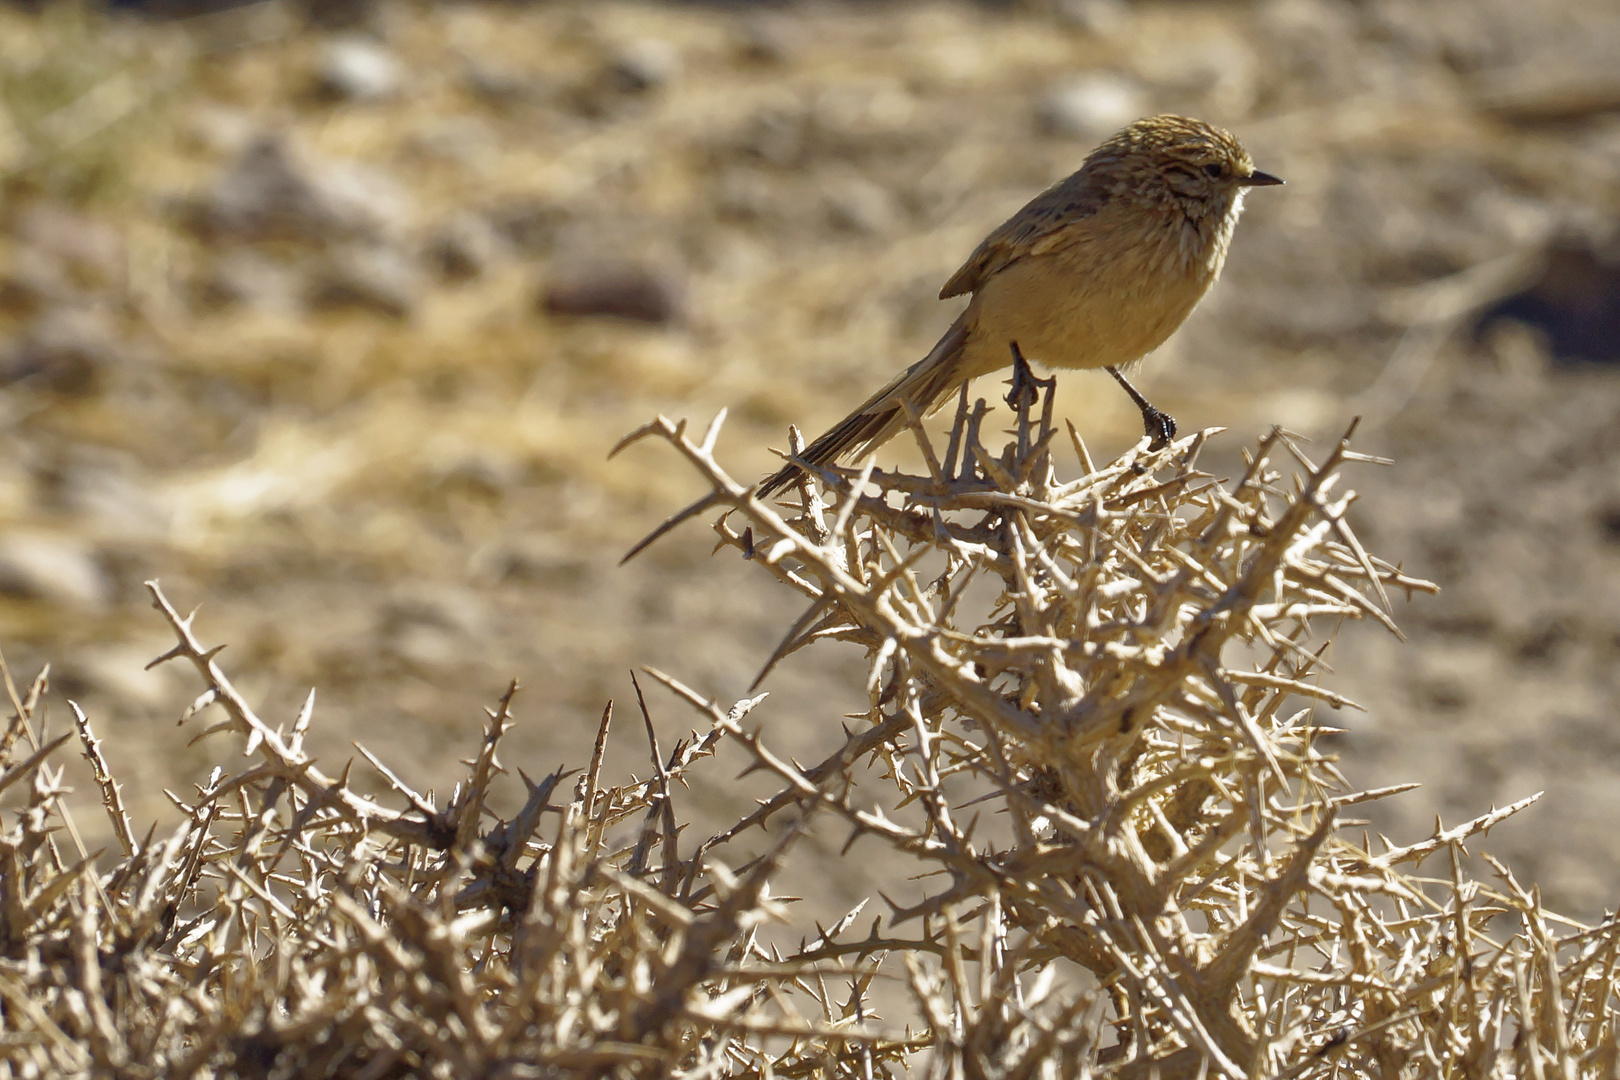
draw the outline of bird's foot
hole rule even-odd
[[[1118,382],[1141,412],[1145,434],[1151,439],[1149,450],[1161,450],[1174,439],[1177,428],[1174,418],[1154,407],[1126,378],[1117,366],[1109,366],[1105,369]]]
[[[1174,439],[1177,431],[1177,423],[1173,417],[1150,405],[1145,405],[1141,412],[1145,433],[1151,440],[1149,449],[1154,451],[1162,449]]]
[[[1009,342],[1013,361],[1013,369],[1009,392],[1004,400],[1008,406],[1016,411],[1031,409],[1038,403],[1040,390],[1051,388],[1055,382],[1054,378],[1041,379],[1034,376],[1029,364],[1016,342]]]

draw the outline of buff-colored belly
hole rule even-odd
[[[966,365],[977,375],[994,371],[1011,363],[1010,343],[1015,341],[1026,358],[1052,368],[1085,368],[1128,364],[1160,346],[1186,318],[1206,291],[1214,275],[1179,272],[1133,265],[1088,266],[1071,251],[1029,256],[1008,266],[984,283],[972,301],[973,329],[964,350]]]

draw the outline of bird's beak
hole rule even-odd
[[[1243,178],[1238,182],[1243,186],[1272,186],[1281,185],[1286,182],[1282,179],[1262,171],[1255,170],[1248,176]]]

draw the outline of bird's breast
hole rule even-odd
[[[1101,233],[1013,262],[983,284],[974,299],[974,328],[968,347],[970,365],[982,373],[1009,363],[1009,342],[1016,341],[1024,355],[1049,367],[1095,367],[1131,363],[1159,346],[1184,321],[1219,273],[1221,254],[1208,251],[1212,237],[1196,244],[1178,228],[1162,228],[1133,236]]]

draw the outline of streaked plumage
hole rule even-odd
[[[1185,319],[1220,274],[1247,187],[1282,182],[1256,170],[1248,154],[1231,134],[1197,120],[1163,114],[1131,124],[1092,151],[1078,171],[1038,195],[981,243],[940,291],[941,299],[971,293],[969,305],[926,357],[893,380],[801,453],[804,460],[820,467],[880,445],[905,427],[904,399],[923,415],[940,406],[962,382],[1010,366],[1014,341],[1026,358],[1052,368],[1114,368],[1135,361],[1162,344]],[[781,489],[799,473],[791,464],[764,481],[761,496]]]

